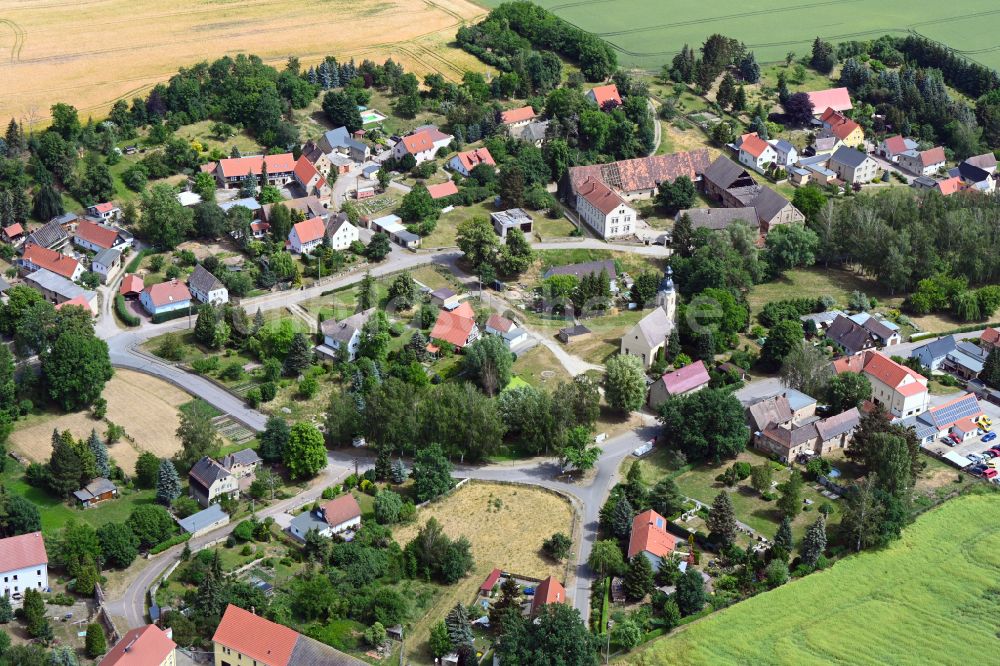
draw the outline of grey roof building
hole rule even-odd
[[[40,289],[44,292],[48,292],[58,300],[63,301],[71,300],[79,296],[84,296],[90,303],[96,296],[95,292],[89,291],[61,276],[46,269],[39,269],[25,277],[25,281]]]
[[[531,233],[533,224],[533,220],[529,214],[524,210],[520,208],[513,208],[502,211],[495,212],[490,215],[494,230],[501,238],[506,238],[507,232],[512,229],[519,229],[526,235]]]
[[[193,534],[200,532],[214,525],[227,524],[229,521],[229,515],[223,510],[219,504],[212,504],[207,508],[178,521],[181,528],[186,532]]]
[[[842,146],[835,151],[831,157],[831,162],[836,162],[854,168],[861,166],[868,157],[866,154],[848,146]]]
[[[232,470],[236,466],[246,466],[257,465],[263,461],[259,456],[256,451],[250,448],[246,448],[224,456],[221,461],[222,466],[228,470]]]
[[[111,266],[121,258],[121,251],[115,248],[110,248],[99,251],[93,258],[92,262],[104,266]]]
[[[946,335],[917,348],[911,352],[911,357],[918,359],[922,365],[933,371],[940,369],[942,364],[950,353],[956,350],[956,343],[953,335]]]
[[[192,290],[207,294],[212,291],[225,287],[219,279],[200,264],[197,264],[187,280],[187,284]]]
[[[56,218],[29,234],[25,240],[22,248],[32,244],[38,245],[50,249],[57,249],[65,245],[69,240],[69,236],[59,221],[60,218]],[[76,214],[67,214],[72,216],[72,220],[77,220]]]
[[[359,332],[374,312],[375,308],[371,308],[362,312],[358,313],[339,321],[333,320],[327,320],[323,322],[320,327],[324,337],[343,344],[347,344],[351,342],[355,334]]]

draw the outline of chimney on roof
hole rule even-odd
[[[134,644],[137,640],[137,638],[133,638],[126,646],[124,650],[125,653],[129,653],[132,648]]]
[[[167,638],[172,640],[172,627],[167,627],[163,632],[164,634]]]

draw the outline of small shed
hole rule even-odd
[[[585,339],[592,335],[592,331],[581,324],[576,324],[576,325],[562,329],[558,332],[557,337],[561,342],[566,343],[573,341],[577,341]]]
[[[485,596],[489,596],[501,577],[501,570],[497,568],[494,568],[484,581],[479,590],[480,594]]]
[[[86,508],[117,497],[118,493],[117,487],[107,478],[99,477],[92,481],[83,488],[73,493],[76,499]]]

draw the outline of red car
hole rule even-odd
[[[983,472],[982,477],[988,480],[991,480],[998,476],[998,471],[992,468],[988,468]]]

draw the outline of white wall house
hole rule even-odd
[[[229,301],[227,289],[217,277],[199,264],[188,278],[187,285],[192,295],[200,302],[215,305],[222,305]]]
[[[359,233],[358,228],[351,224],[346,215],[342,214],[339,216],[332,216],[326,226],[326,233],[330,240],[331,247],[336,250],[347,250],[353,242],[359,240]]]
[[[740,163],[762,173],[766,170],[766,165],[778,162],[778,154],[774,146],[763,140],[755,132],[743,136],[739,148],[738,158]]]
[[[102,284],[107,284],[113,280],[122,266],[121,252],[117,249],[107,249],[99,252],[94,256],[91,266],[91,270],[101,276]]]
[[[26,589],[47,590],[49,586],[47,567],[48,560],[44,542],[41,532],[34,532],[0,540],[0,579],[2,583],[3,596],[8,598],[22,595]]]
[[[297,253],[306,253],[310,252],[317,247],[322,244],[324,236],[326,232],[326,227],[322,218],[316,217],[294,224],[289,234],[288,239],[292,250]]]
[[[604,239],[630,235],[636,230],[637,214],[620,196],[599,180],[589,177],[577,188],[576,210],[582,220]]]
[[[799,158],[797,150],[792,144],[787,141],[782,139],[778,140],[771,140],[769,143],[776,153],[775,162],[784,169],[796,163]]]
[[[324,338],[324,343],[317,347],[317,352],[335,359],[342,353],[346,353],[346,358],[351,361],[355,360],[360,339],[361,330],[368,319],[375,312],[373,308],[360,312],[340,321],[330,319],[322,322],[320,328]],[[347,352],[341,352],[342,348]]]
[[[398,160],[408,154],[412,155],[418,164],[435,158],[439,149],[450,145],[454,137],[444,133],[432,126],[428,126],[419,129],[412,134],[402,137],[393,148],[393,157]]]
[[[316,530],[320,535],[327,537],[360,527],[361,523],[361,511],[358,502],[351,494],[347,493],[326,503],[316,510],[301,513],[292,520],[288,530],[295,537],[304,541],[307,533],[312,530]]]

